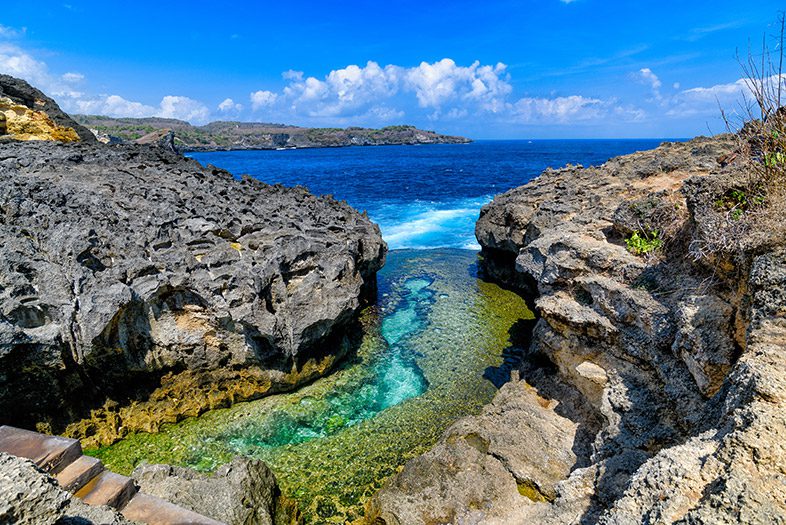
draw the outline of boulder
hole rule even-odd
[[[275,477],[268,467],[261,461],[238,456],[229,463],[220,467],[212,474],[201,473],[191,469],[158,464],[154,465],[143,464],[135,469],[132,475],[139,485],[141,491],[161,498],[198,513],[231,525],[273,525],[277,494]]]

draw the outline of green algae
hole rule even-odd
[[[519,320],[533,318],[520,296],[476,278],[476,252],[446,249],[423,251],[393,251],[380,275],[380,305],[367,310],[361,318],[365,336],[356,356],[334,373],[292,393],[282,394],[207,413],[163,428],[159,434],[133,434],[113,446],[91,451],[111,469],[128,474],[139,462],[167,462],[210,471],[239,453],[263,459],[274,470],[284,495],[298,503],[306,523],[344,523],[362,518],[364,503],[388,477],[396,473],[408,459],[427,451],[454,420],[479,411],[497,391],[490,378],[504,372],[503,353],[510,346],[509,331]]]

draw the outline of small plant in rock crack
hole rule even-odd
[[[653,230],[648,233],[645,231],[634,231],[625,241],[627,247],[629,251],[636,255],[645,255],[653,252],[661,248],[663,244],[662,238],[660,240],[658,230]]]
[[[729,219],[736,221],[740,220],[746,212],[753,208],[764,204],[765,198],[761,189],[757,188],[753,191],[748,191],[737,188],[729,190],[720,198],[715,201],[714,205],[718,210],[727,212]]]

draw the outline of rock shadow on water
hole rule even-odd
[[[498,366],[490,366],[485,369],[483,377],[488,380],[498,389],[511,380],[513,375],[517,374],[521,367],[525,352],[529,348],[532,338],[533,331],[538,319],[527,319],[521,318],[509,330],[510,337],[509,339],[510,345],[502,350],[502,363]]]

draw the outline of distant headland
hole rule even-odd
[[[470,139],[464,137],[444,135],[431,131],[425,131],[409,125],[397,125],[376,129],[356,127],[340,128],[309,128],[290,125],[252,122],[219,121],[200,126],[195,126],[185,121],[165,118],[118,118],[90,115],[74,115],[75,120],[92,131],[100,141],[109,143],[132,142],[155,142],[167,136],[171,130],[174,134],[174,144],[180,151],[207,151],[306,148],[387,145],[449,144],[470,143]]]

